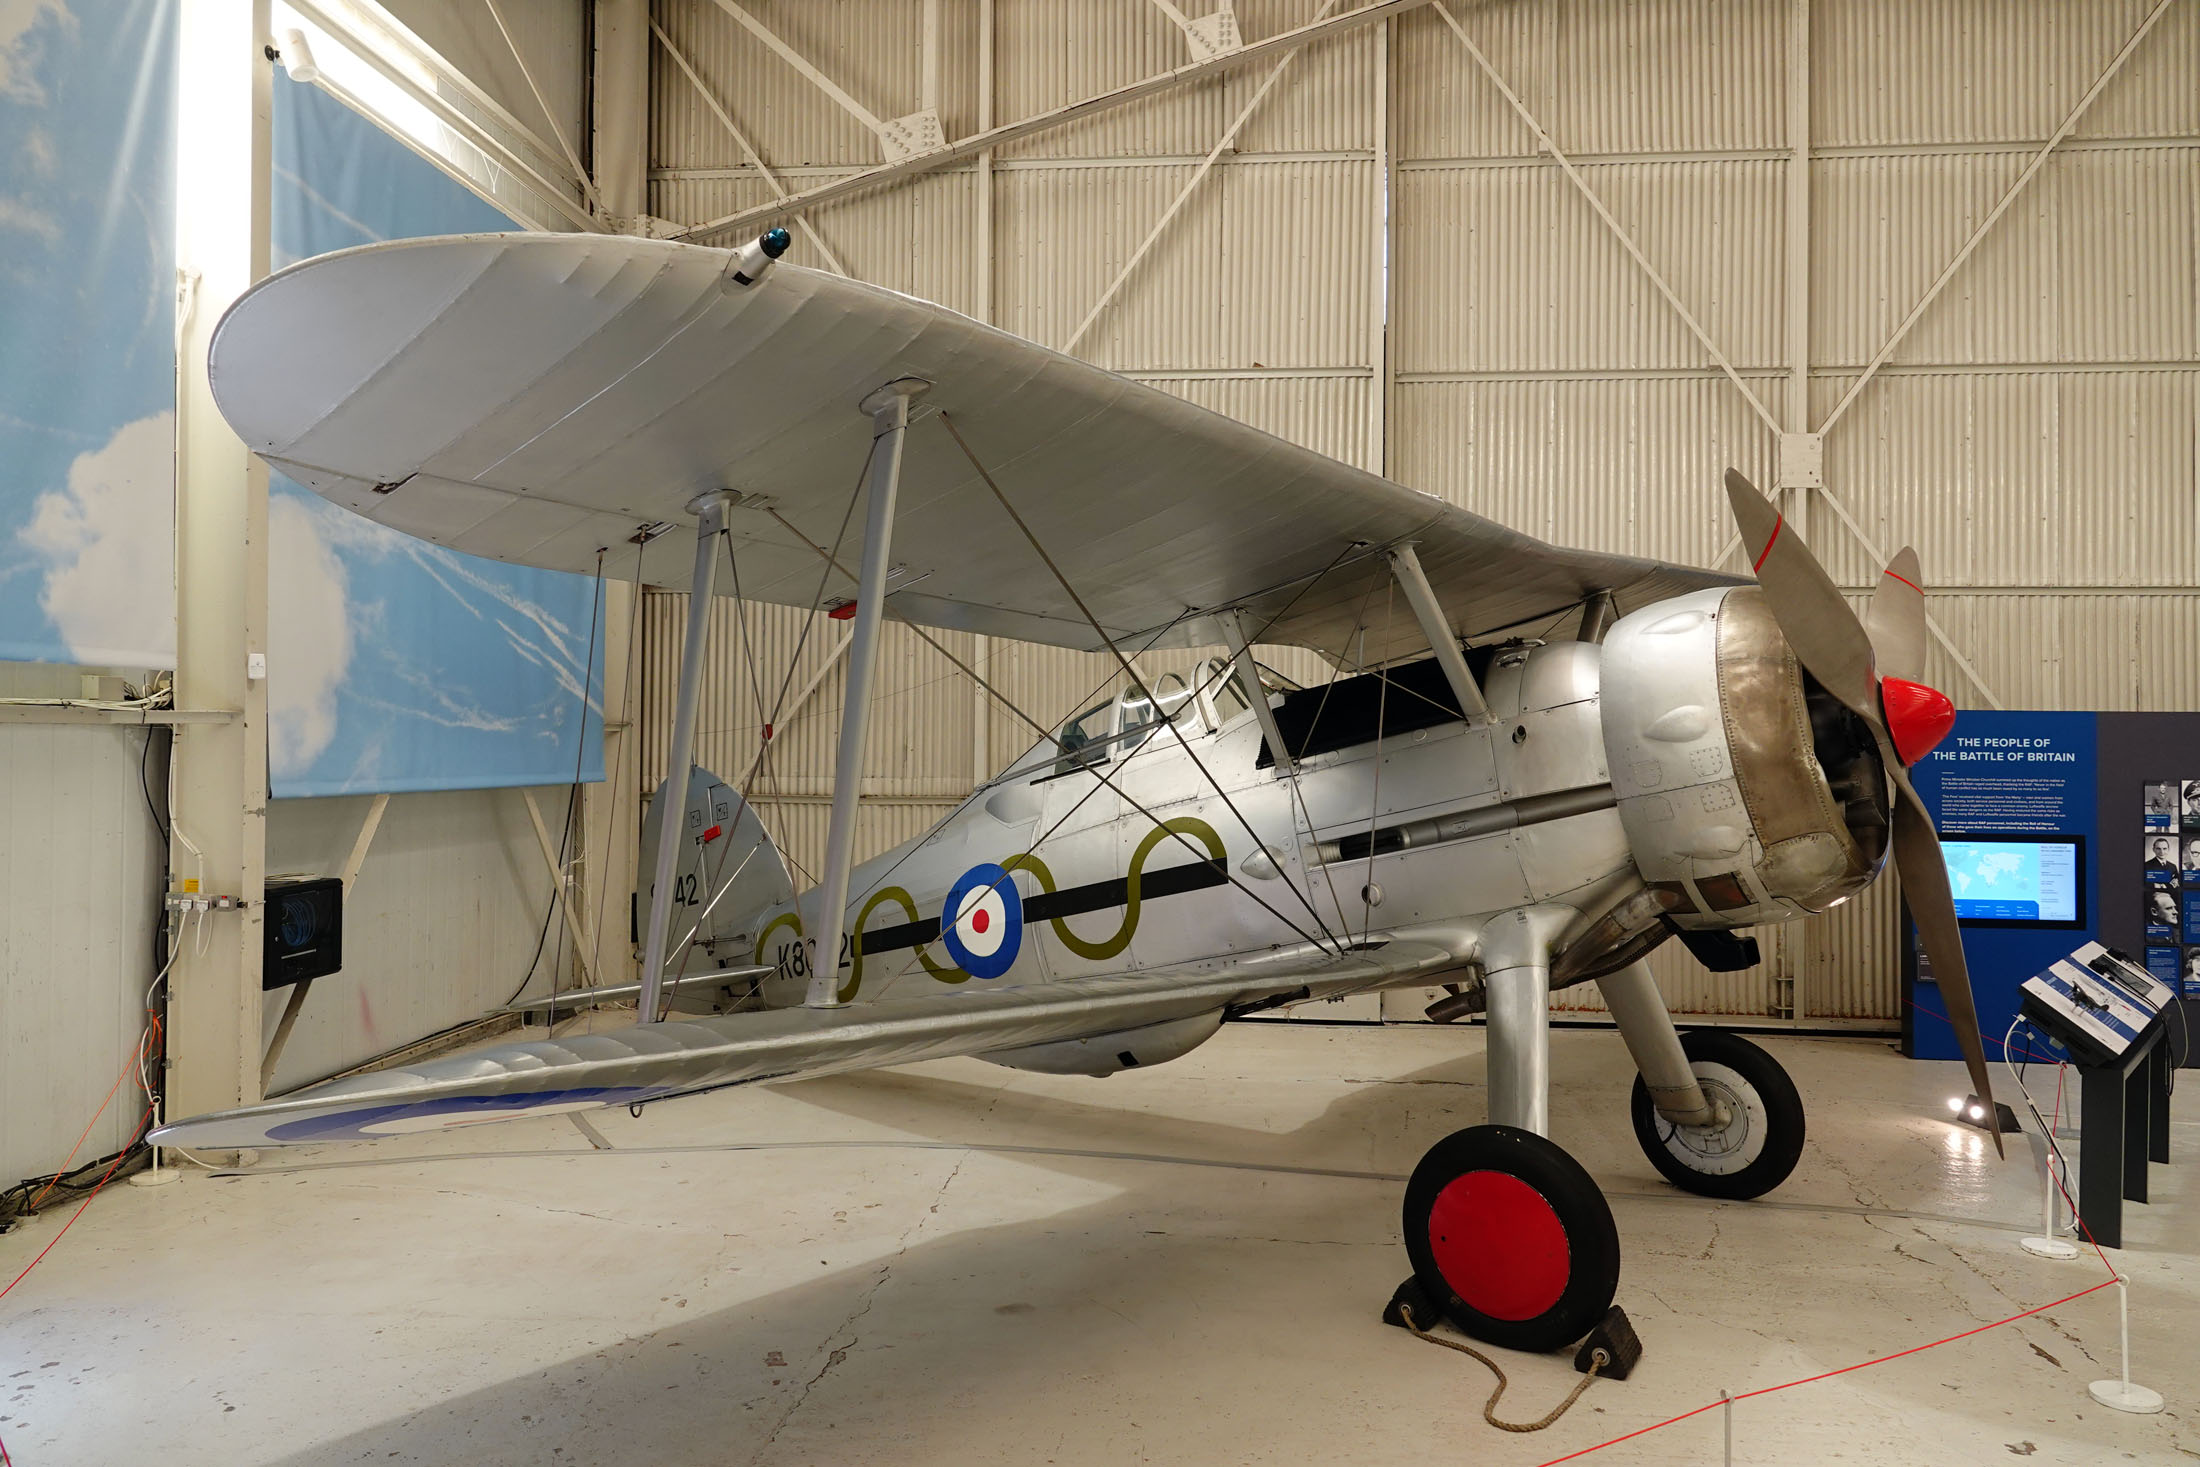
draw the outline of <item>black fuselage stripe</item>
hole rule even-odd
[[[868,931],[862,934],[861,948],[864,953],[870,955],[913,948],[938,940],[941,924],[936,917]]]
[[[1120,877],[1046,893],[1037,893],[1023,899],[1023,915],[1027,924],[1128,905],[1128,877]],[[1227,884],[1229,878],[1223,860],[1207,860],[1145,873],[1141,877],[1141,901],[1183,894]],[[929,918],[863,932],[860,946],[866,956],[914,948],[939,940],[941,924],[938,918]]]

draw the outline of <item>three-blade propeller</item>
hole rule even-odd
[[[1779,512],[1744,476],[1730,469],[1724,478],[1727,493],[1767,604],[1803,668],[1872,731],[1893,784],[1892,841],[1901,886],[1925,948],[1978,1098],[1990,1115],[1997,1115],[1949,881],[1936,830],[1905,769],[1945,738],[1956,716],[1948,698],[1917,680],[1922,674],[1926,645],[1925,609],[1916,555],[1905,547],[1889,563],[1861,622],[1802,540],[1788,531]],[[1991,1127],[1998,1153],[2003,1147],[1998,1127]]]

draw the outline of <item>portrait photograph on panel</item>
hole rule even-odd
[[[2145,783],[2143,799],[2146,829],[2175,829],[2179,820],[2180,798],[2180,783],[2176,781],[2158,781]]]
[[[2178,861],[2179,841],[2174,835],[2148,835],[2145,840],[2144,869],[2148,882],[2158,884],[2177,884],[2180,869]]]
[[[2143,896],[2143,907],[2147,936],[2150,941],[2176,941],[2180,927],[2180,915],[2176,892],[2164,888],[2149,886]]]

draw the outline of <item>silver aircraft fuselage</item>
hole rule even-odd
[[[1884,851],[1826,770],[1807,688],[1754,590],[1716,589],[1652,605],[1618,622],[1605,642],[1511,645],[1490,655],[1481,674],[1488,718],[1412,716],[1423,697],[1402,684],[1381,687],[1374,736],[1299,757],[1292,775],[1275,768],[1254,711],[1229,697],[1219,663],[1161,719],[1128,692],[1071,753],[1044,742],[921,837],[859,866],[850,882],[836,997],[851,1004],[969,985],[1032,985],[1104,972],[1231,963],[1311,940],[1351,947],[1401,940],[1435,943],[1456,956],[1454,1016],[1480,1009],[1487,975],[1517,965],[1540,971],[1538,982],[1494,991],[1492,1023],[1541,1027],[1549,990],[1618,970],[1682,927],[1713,930],[1797,918],[1846,898],[1875,875]],[[708,944],[723,961],[769,966],[759,996],[773,1008],[804,1003],[814,965],[818,891],[714,923]],[[999,1063],[1095,1074],[1176,1057],[1214,1032],[1219,1013],[1127,1039],[1120,1034],[989,1055]]]

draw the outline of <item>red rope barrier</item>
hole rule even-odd
[[[151,1120],[152,1108],[149,1104],[129,1142],[116,1156],[98,1182],[55,1236],[5,1288],[0,1288],[0,1299],[4,1299],[7,1294],[29,1274],[58,1243],[113,1176]]]
[[[1715,1401],[1611,1439],[1544,1462],[1538,1467],[1552,1467],[1689,1419],[1728,1404],[1861,1370],[1983,1333],[2066,1304],[2119,1282],[2119,1276],[2089,1229],[2061,1177],[2050,1166],[2050,1174],[2089,1245],[2093,1246],[2109,1277],[2087,1289],[2012,1316],[1931,1342],[1829,1371]],[[2058,1084],[2055,1112],[2059,1121],[2064,1062],[2037,1055],[2028,1049],[2015,1050],[2039,1062],[2057,1064]],[[1944,1016],[1911,1001],[1911,1007],[1945,1023],[1951,1022]],[[2056,1122],[2049,1122],[2049,1135],[2053,1134]]]
[[[2068,1303],[2115,1284],[2118,1280],[2113,1276],[2087,1289],[2012,1316],[1928,1343],[1819,1374],[1743,1393],[1729,1398],[1735,1403],[1879,1365],[2007,1325]],[[1727,1400],[1712,1402],[1621,1436],[1544,1462],[1539,1467],[1551,1467],[1589,1455],[1605,1448],[1683,1421],[1728,1404]]]
[[[69,1166],[91,1131],[119,1091],[122,1082],[149,1057],[150,1047],[157,1038],[158,1024],[149,1017],[148,1027],[142,1032],[132,1058],[117,1076],[102,1104],[90,1119],[52,1179],[25,1205],[24,1212],[32,1212],[69,1172]]]

